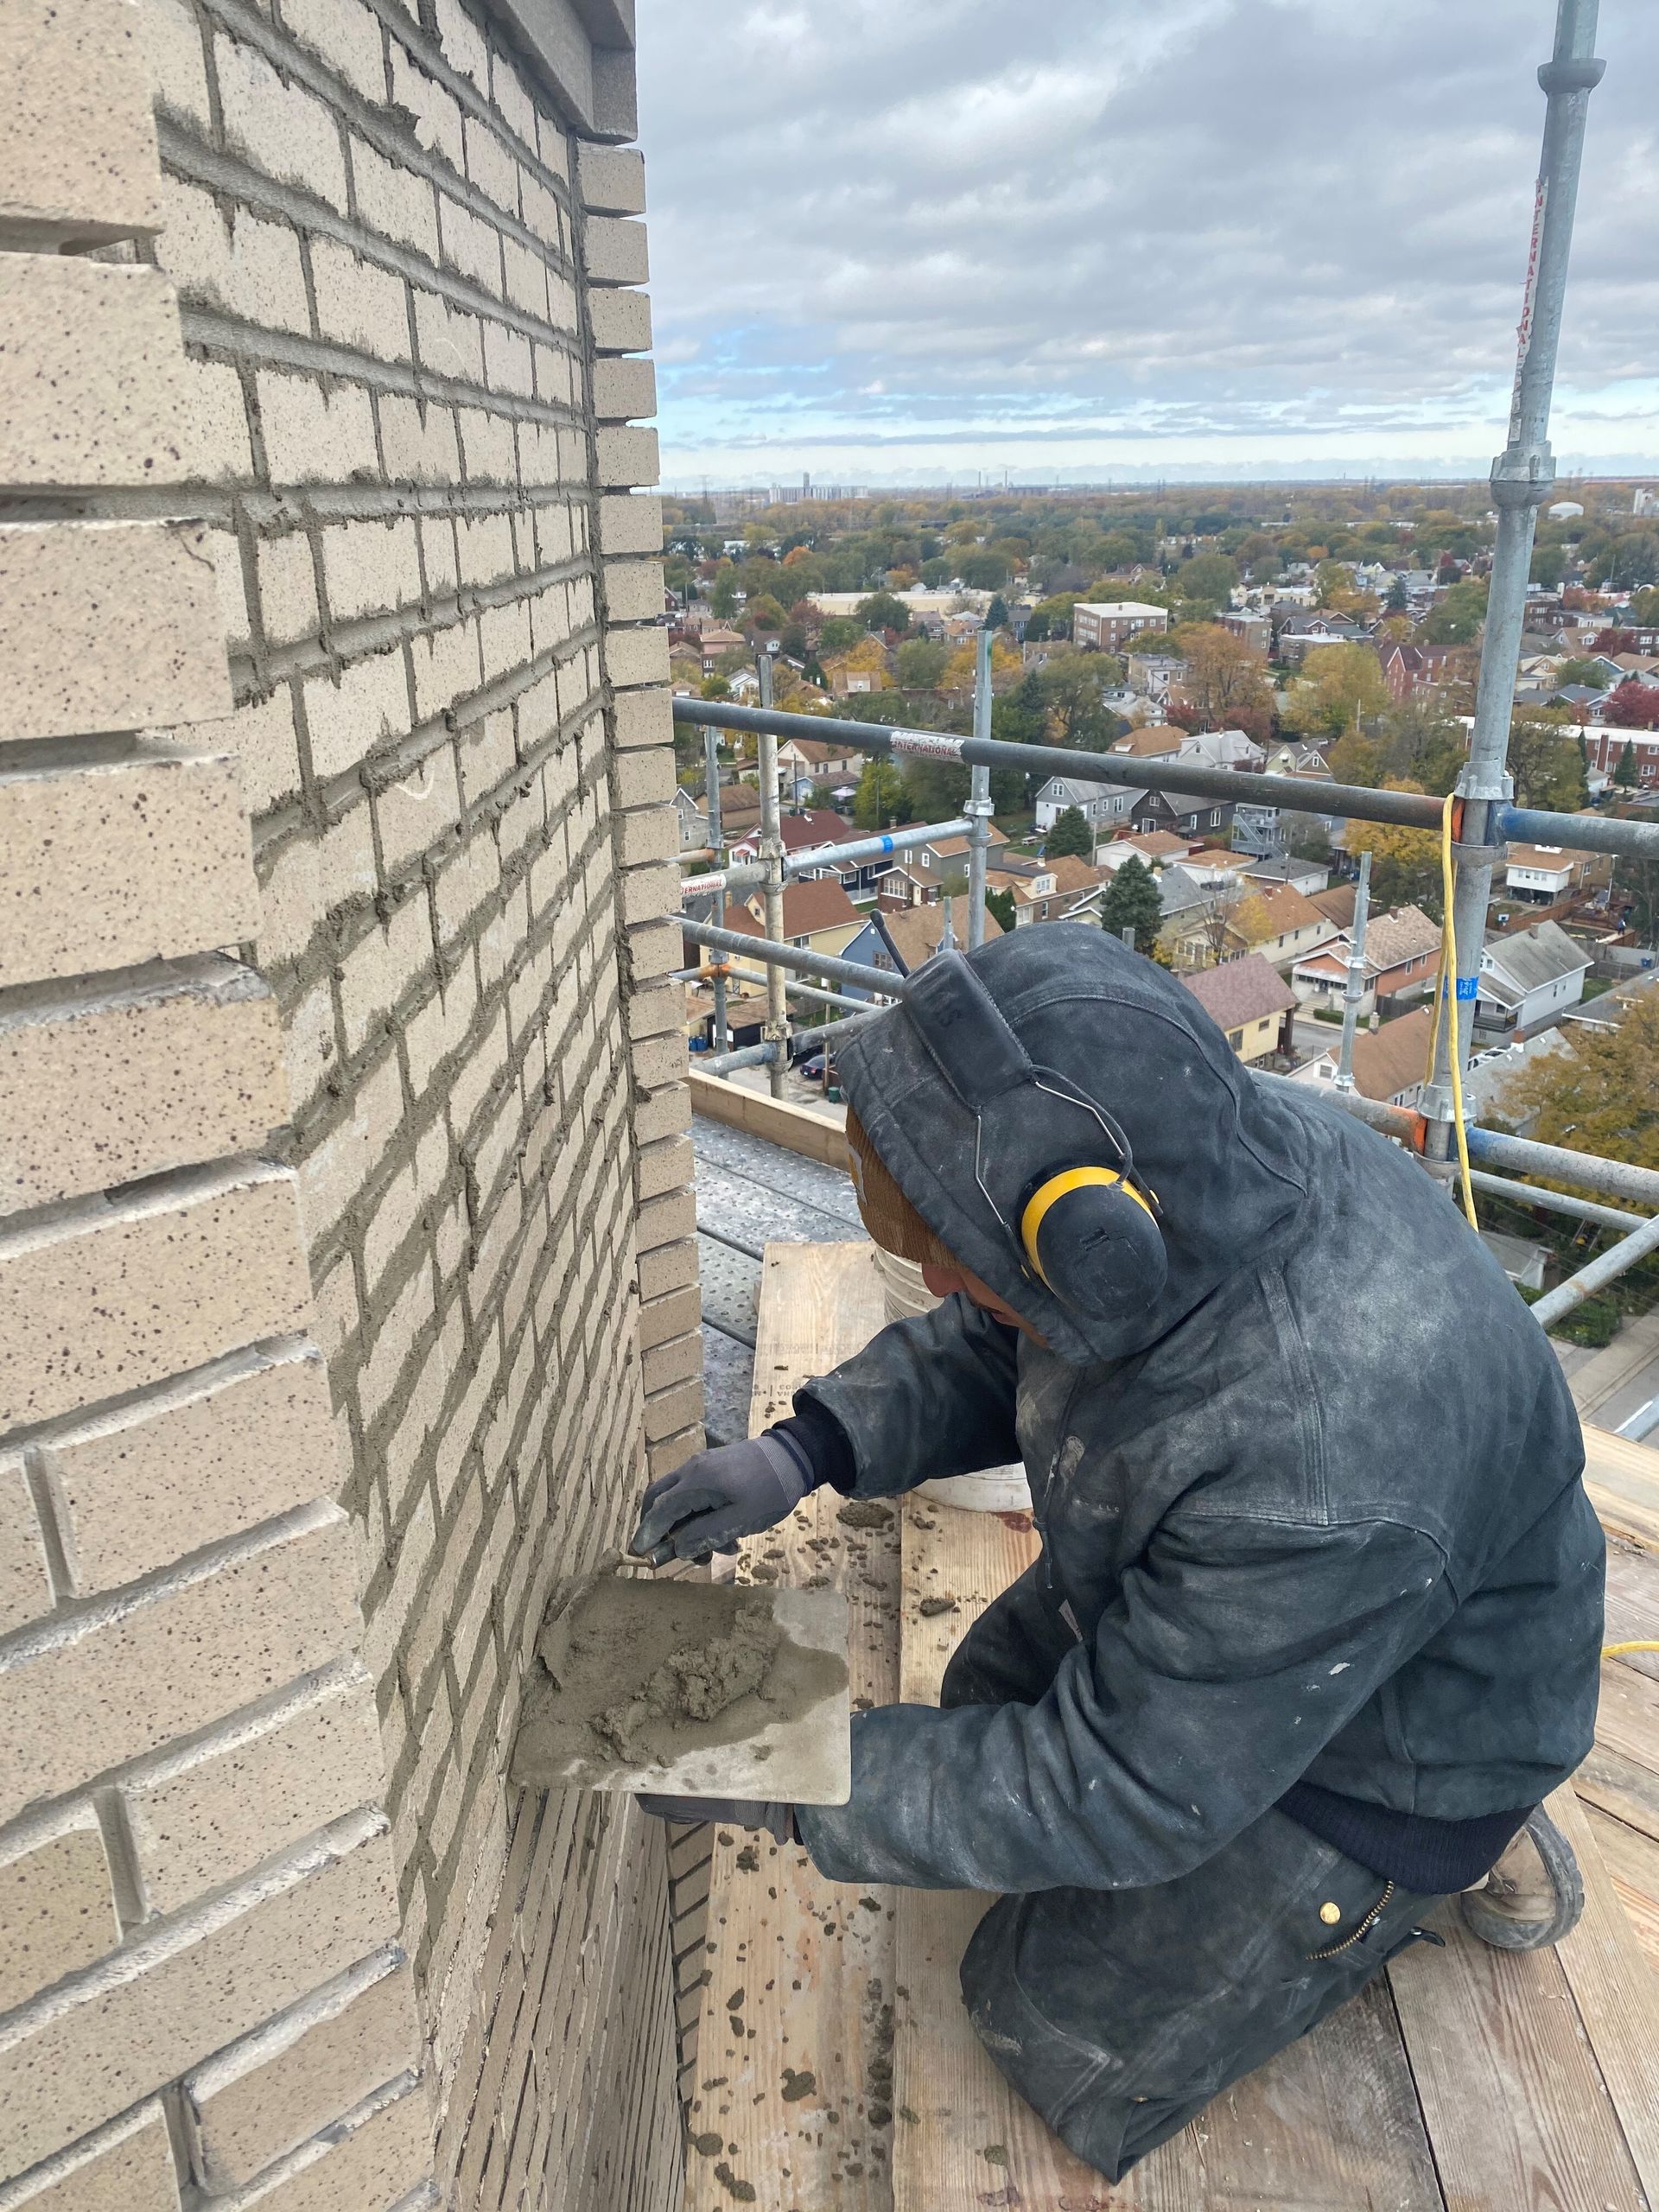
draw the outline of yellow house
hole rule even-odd
[[[840,882],[833,879],[816,879],[787,884],[784,892],[784,938],[791,945],[832,956],[842,955],[867,926],[868,918],[855,908]],[[725,927],[743,934],[765,938],[763,893],[757,889],[741,906],[734,904],[727,912]],[[729,957],[735,974],[765,977],[764,963],[734,952]]]
[[[1289,1016],[1298,1002],[1287,982],[1260,953],[1249,953],[1210,969],[1180,977],[1183,983],[1224,1032],[1237,1058],[1248,1064],[1259,1061],[1281,1048]]]

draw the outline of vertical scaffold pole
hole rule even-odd
[[[780,823],[778,742],[775,734],[762,732],[759,736],[760,801],[760,858],[765,872],[763,890],[765,934],[773,944],[784,942],[784,850]],[[788,1059],[787,1004],[783,971],[774,962],[766,967],[766,1014],[761,1034],[772,1049],[767,1062],[769,1093],[775,1100],[783,1098]],[[771,654],[764,646],[759,657],[760,705],[768,709],[773,705],[773,671]]]
[[[1363,995],[1364,948],[1369,909],[1369,880],[1372,855],[1369,849],[1361,853],[1344,988],[1343,1020],[1335,1087],[1343,1091],[1353,1091],[1352,1059],[1360,1000]]]
[[[992,809],[989,767],[975,766],[970,768],[970,791],[964,810],[970,820],[968,904],[968,944],[970,951],[983,944],[986,932],[986,880]],[[992,701],[991,664],[993,633],[987,625],[978,632],[972,734],[978,740],[990,736]]]
[[[1440,980],[1441,991],[1455,993],[1457,1050],[1466,1068],[1494,864],[1503,848],[1493,834],[1494,810],[1513,796],[1507,765],[1508,741],[1536,516],[1554,485],[1554,463],[1547,436],[1589,96],[1605,67],[1592,54],[1599,0],[1559,0],[1554,53],[1537,73],[1547,105],[1507,444],[1493,465],[1491,480],[1497,523],[1470,753],[1456,788],[1461,802],[1453,905],[1458,974]],[[1422,1109],[1427,1120],[1424,1151],[1430,1160],[1447,1161],[1455,1152],[1452,1022],[1443,1020]]]
[[[719,777],[718,731],[710,725],[704,733],[707,841],[711,851],[713,869],[718,874],[725,866]],[[713,978],[714,1007],[714,1051],[722,1053],[729,1049],[725,958],[720,956]],[[715,927],[725,927],[726,899],[723,889],[716,894],[712,919]]]

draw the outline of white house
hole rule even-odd
[[[1038,791],[1034,804],[1034,824],[1039,833],[1051,829],[1060,814],[1073,805],[1081,811],[1096,839],[1112,836],[1128,825],[1135,807],[1145,796],[1144,791],[1125,786],[1096,783],[1056,776],[1048,779]]]
[[[1506,887],[1510,892],[1548,903],[1563,896],[1573,877],[1573,858],[1560,848],[1522,843],[1510,846],[1507,856]]]
[[[1542,920],[1524,931],[1489,943],[1483,950],[1475,1025],[1489,1035],[1529,1031],[1555,1020],[1579,1001],[1592,959],[1554,922]]]

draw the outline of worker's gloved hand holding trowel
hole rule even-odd
[[[639,1793],[638,1802],[644,1811],[664,1821],[685,1823],[723,1823],[749,1830],[765,1830],[779,1845],[798,1842],[792,1805],[776,1802],[745,1801]]]
[[[659,1567],[673,1557],[703,1561],[715,1551],[734,1551],[737,1539],[770,1529],[791,1512],[814,1484],[814,1474],[804,1454],[776,1428],[757,1438],[696,1453],[672,1472],[652,1483],[645,1495],[640,1522],[629,1544],[631,1554]]]

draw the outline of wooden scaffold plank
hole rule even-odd
[[[977,2212],[981,2206],[1020,2206],[1023,2212],[1238,2212],[1270,2205],[1275,2212],[1441,2212],[1442,2202],[1388,1993],[1380,1986],[1222,2098],[1114,2189],[1067,2151],[1002,2078],[975,2037],[958,1994],[957,1964],[976,1923],[992,1900],[972,1892],[900,1891],[898,1905],[895,2199],[896,2212]],[[1024,1516],[969,1513],[912,1498],[905,1517],[899,1693],[906,1701],[936,1703],[946,1660],[978,1613],[1037,1556],[1038,1542]]]
[[[855,1894],[818,1876],[804,1851],[721,1829],[709,1872],[708,1980],[699,2024],[685,2212],[728,2212],[746,2202],[768,2212],[891,2212],[893,1892],[882,1889]],[[793,1389],[863,1346],[884,1319],[872,1247],[767,1245],[764,1266],[750,1433],[788,1414]],[[840,1521],[841,1500],[827,1491],[807,1500],[785,1524],[741,1547],[738,1579],[841,1587],[849,1599],[851,1693],[861,1703],[890,1703],[897,1694],[898,1522],[890,1510],[878,1527]]]

